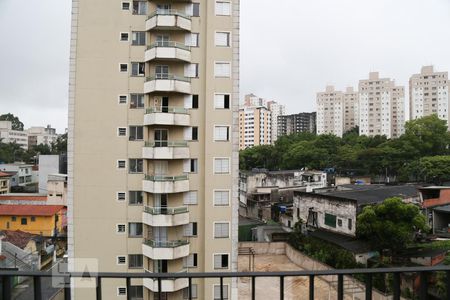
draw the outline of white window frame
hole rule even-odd
[[[120,191],[116,192],[116,198],[117,202],[121,203],[126,202],[127,198],[126,200],[127,196],[126,195],[127,193],[123,191]],[[120,199],[119,195],[123,193],[124,194],[124,198],[122,199]]]
[[[119,72],[122,73],[128,73],[128,69],[129,69],[128,63],[119,63]],[[122,71],[121,68],[122,65],[126,65],[126,71]]]
[[[120,32],[119,37],[119,41],[122,42],[129,42],[129,32]],[[127,36],[126,40],[122,40],[122,34],[126,34]]]
[[[191,47],[199,47],[200,41],[200,37],[199,33],[195,32],[190,32],[192,33],[187,33],[185,37],[185,45]],[[192,37],[194,36],[196,37],[195,42],[196,42],[194,45]],[[189,38],[187,38],[187,34],[189,34]]]
[[[126,159],[119,159],[118,158],[116,166],[118,168],[116,169],[123,170],[121,169],[126,170],[127,166],[127,164]],[[125,162],[125,167],[123,168],[119,167],[119,162],[120,162],[123,161]]]
[[[225,286],[227,291],[227,295],[226,299],[224,296],[224,299],[229,300],[230,298],[230,293],[229,284],[223,284],[222,287],[225,288]],[[213,292],[212,298],[213,300],[217,299],[214,294],[216,286],[217,288],[218,286],[220,290],[220,284],[213,284],[212,294]],[[220,291],[219,289],[219,293],[220,295]],[[220,297],[219,298],[220,300]]]
[[[116,233],[119,234],[123,235],[127,234],[127,225],[124,223],[117,223],[116,226]],[[122,231],[119,231],[119,226],[122,226],[123,225],[125,229],[124,229],[123,233]]]
[[[230,253],[225,253],[225,252],[223,253],[213,253],[212,258],[212,265],[214,270],[229,270],[230,268]],[[215,256],[217,255],[228,255],[228,267],[226,268],[215,268]]]
[[[131,2],[127,1],[122,1],[121,4],[121,10],[126,11],[130,11],[132,9]],[[123,3],[124,4],[127,3],[128,3],[128,9],[124,9],[123,7]]]
[[[126,255],[118,255],[116,258],[116,264],[120,266],[125,265],[127,265],[127,259]],[[119,258],[124,258],[124,262],[122,263],[120,263]]]
[[[215,124],[213,128],[214,129],[213,136],[215,142],[229,142],[231,139],[231,129],[229,125]],[[228,137],[226,138],[228,139],[219,139],[216,135],[216,129],[220,129],[218,128],[226,128]]]
[[[229,93],[214,93],[214,109],[218,109],[229,110],[231,109],[231,94]],[[222,106],[224,107],[221,107],[217,106],[216,97],[219,96],[225,96],[228,95],[229,97],[229,107],[227,108],[225,108],[225,97],[223,97],[223,101]]]
[[[230,31],[225,31],[219,30],[221,31],[215,31],[214,42],[215,47],[224,48],[230,48],[232,45],[232,32]],[[219,34],[222,33],[228,34],[228,45],[218,45],[217,42],[217,34]]]
[[[231,227],[231,223],[228,221],[214,221],[213,224],[213,239],[229,239],[230,237],[231,232],[230,231]],[[215,229],[216,224],[228,224],[228,236],[226,237],[216,237],[216,227]]]
[[[118,104],[121,105],[126,105],[128,102],[128,95],[124,94],[120,94],[119,96],[118,94]],[[121,97],[125,97],[125,102],[121,102]]]
[[[198,191],[196,190],[192,190],[194,191],[189,191],[185,193],[195,193],[196,195],[196,199],[195,203],[191,202],[192,201],[187,202],[185,201],[185,197],[183,194],[183,205],[198,205]]]
[[[118,287],[117,288],[117,296],[120,297],[127,296],[127,292],[126,287],[120,286]],[[125,291],[125,293],[123,294],[120,293],[120,289],[124,289]]]
[[[197,299],[198,297],[198,285],[196,284],[192,284],[192,287],[196,286],[195,287],[195,290],[193,287],[192,291],[192,299]],[[186,300],[184,299],[189,299],[189,297],[185,297],[184,294],[184,290],[190,288],[188,287],[184,289],[183,290],[183,299]],[[189,291],[188,292],[189,294]]]
[[[214,189],[213,192],[213,206],[218,207],[228,207],[230,206],[231,190],[229,189]],[[217,192],[227,192],[228,194],[228,200],[226,205],[220,204],[216,204],[216,199],[215,194]]]
[[[127,127],[117,127],[117,136],[120,137],[127,137],[128,133]],[[123,135],[120,134],[120,130],[122,130],[125,129],[125,134]]]
[[[214,77],[217,78],[231,78],[232,70],[232,65],[230,61],[214,61]],[[229,74],[227,75],[220,75],[216,74],[217,72],[216,68],[217,64],[225,64],[229,65]]]
[[[231,1],[221,0],[216,0],[215,3],[214,9],[215,13],[215,16],[226,16],[228,17],[232,15],[232,5]],[[227,14],[219,14],[217,10],[217,6],[218,2],[223,3],[229,3],[230,7],[229,8],[229,12],[231,13]]]
[[[213,174],[216,175],[229,175],[231,171],[231,161],[229,157],[214,157],[213,160]],[[216,172],[216,160],[218,159],[227,159],[228,161],[228,172]]]

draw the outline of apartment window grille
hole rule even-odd
[[[127,134],[127,128],[125,127],[121,127],[119,128],[118,129],[118,136],[126,136]]]
[[[117,195],[117,200],[120,201],[125,201],[126,195],[126,193],[124,192],[118,192]]]
[[[198,204],[198,192],[196,191],[190,191],[185,193],[184,192],[183,199],[183,204],[188,205],[194,205]]]
[[[214,161],[214,173],[217,174],[228,174],[230,170],[228,169],[230,168],[229,163],[229,159],[227,158],[215,158]]]
[[[215,12],[217,16],[230,16],[231,14],[231,3],[227,1],[216,1],[215,8]]]
[[[127,96],[125,95],[119,95],[119,104],[126,104],[127,102]]]
[[[126,256],[118,256],[117,259],[117,264],[121,265],[126,264]]]
[[[122,63],[121,65],[120,63],[120,72],[128,72],[128,64],[126,64]]]
[[[130,3],[128,2],[122,2],[122,10],[130,10]]]
[[[129,35],[129,34],[125,32],[121,32],[123,33],[120,33],[120,41],[128,41]]]
[[[116,229],[117,233],[125,233],[126,231],[126,225],[124,224],[117,224],[117,228]]]
[[[231,63],[227,62],[216,62],[214,71],[215,77],[223,77],[227,78],[230,77],[231,73]]]
[[[216,32],[215,35],[215,46],[222,47],[230,47],[230,32]]]
[[[117,290],[117,295],[120,296],[126,296],[126,287],[118,287]]]
[[[229,191],[214,191],[214,205],[217,206],[228,206],[229,204]]]
[[[117,168],[122,169],[126,168],[126,161],[124,160],[118,160],[117,164]]]
[[[214,126],[214,140],[217,141],[229,141],[229,127],[227,126]]]

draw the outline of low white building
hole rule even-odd
[[[16,143],[22,148],[26,150],[28,149],[28,135],[26,131],[14,130],[12,128],[12,122],[10,121],[0,121],[0,140],[4,143]]]
[[[0,171],[9,173],[12,175],[10,183],[11,187],[20,186],[25,186],[34,182],[33,179],[33,172],[32,168],[33,166],[28,164],[22,163],[15,163],[11,164],[0,164]]]
[[[37,145],[41,145],[41,144],[49,146],[57,140],[58,136],[56,133],[56,129],[52,128],[51,129],[51,125],[47,125],[47,127],[31,127],[27,130],[28,138],[28,146],[31,147]]]
[[[67,206],[67,174],[49,174],[47,184],[47,205],[63,205]]]

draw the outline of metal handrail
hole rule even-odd
[[[187,206],[177,207],[153,207],[145,206],[144,208],[144,212],[149,214],[156,215],[173,215],[178,214],[190,212],[189,211]]]
[[[177,10],[171,9],[159,9],[161,10],[157,10],[149,14],[147,20],[148,20],[155,16],[162,15],[170,15],[179,16],[189,20],[191,20],[191,16],[187,15],[187,14]]]
[[[144,244],[154,248],[173,248],[178,247],[189,244],[189,241],[187,240],[180,240],[158,241],[150,239],[144,239],[143,242]]]
[[[186,82],[191,82],[191,79],[187,77],[165,73],[160,73],[162,74],[155,74],[154,76],[150,76],[146,78],[146,81],[163,80],[174,80]]]
[[[158,106],[160,107],[150,107],[146,109],[146,114],[157,113],[169,113],[188,114],[188,112],[189,112],[187,108],[181,107],[162,106]]]
[[[173,272],[169,272],[172,273],[178,274],[183,273],[187,273],[188,271],[187,267],[180,270],[181,271]],[[156,273],[145,268],[144,267],[144,272],[147,273],[154,274],[158,274],[160,273]]]
[[[167,47],[183,49],[183,50],[190,51],[190,46],[186,46],[185,44],[173,41],[156,41],[147,47],[147,50],[149,50],[153,48],[162,47]]]
[[[144,181],[145,180],[157,182],[172,181],[177,181],[188,180],[188,175],[169,176],[165,175],[145,175]]]
[[[153,141],[149,141],[145,142],[145,147],[186,147],[188,146],[188,142],[184,140],[178,140],[180,141],[172,140],[155,140]]]

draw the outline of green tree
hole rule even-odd
[[[427,231],[428,229],[425,216],[420,211],[416,205],[403,203],[401,198],[398,197],[386,198],[381,204],[366,206],[357,218],[357,234],[360,238],[364,238],[376,249],[381,253],[386,249],[390,250],[395,254],[402,250],[414,240],[415,234],[418,230]]]
[[[59,135],[57,138],[55,142],[52,142],[51,147],[51,153],[54,154],[59,154],[66,153],[67,151],[67,139],[68,137],[66,132],[65,134]]]
[[[450,180],[450,155],[444,156],[438,156],[424,157],[420,159],[417,172],[422,180],[426,182],[431,182],[437,184],[441,184],[443,181]]]
[[[23,131],[24,127],[24,125],[19,119],[19,118],[10,113],[5,114],[1,115],[0,116],[0,121],[11,121],[12,123],[12,129],[14,130],[18,130]]]

